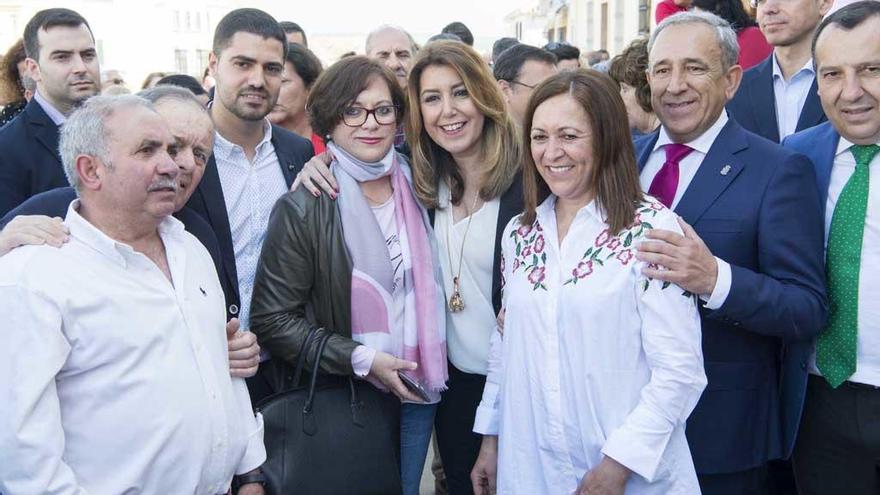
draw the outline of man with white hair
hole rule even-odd
[[[71,239],[61,247],[24,246],[0,258],[0,308],[6,320],[4,345],[0,347],[0,401],[5,407],[0,419],[0,491],[7,493],[227,493],[234,475],[252,472],[265,461],[261,420],[253,414],[244,380],[230,377],[226,347],[224,298],[209,252],[170,215],[177,209],[179,167],[173,160],[176,143],[165,121],[146,100],[133,96],[96,96],[71,115],[62,130],[60,149],[65,172],[79,197],[70,204],[65,220]],[[262,494],[261,487],[250,484],[249,493]]]
[[[638,259],[649,264],[644,275],[675,284],[699,297],[707,387],[687,423],[687,435],[702,493],[709,495],[766,493],[767,461],[789,457],[799,419],[806,379],[804,356],[786,353],[788,344],[809,341],[821,331],[827,312],[822,255],[823,232],[815,173],[808,159],[743,129],[723,108],[737,90],[742,76],[736,35],[727,22],[710,13],[687,12],[668,17],[654,29],[649,44],[648,76],[653,107],[661,123],[660,129],[635,142],[642,188],[679,214],[684,235],[657,229],[649,231],[649,240],[638,245]]]

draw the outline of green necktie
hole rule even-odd
[[[850,149],[856,161],[855,170],[841,192],[834,210],[828,238],[826,264],[829,306],[829,317],[827,329],[819,337],[817,343],[817,367],[831,386],[836,388],[850,377],[856,370],[859,278],[862,244],[869,188],[869,164],[880,149],[879,145],[854,145]]]

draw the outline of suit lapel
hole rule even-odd
[[[754,103],[752,108],[755,113],[756,124],[760,130],[760,135],[765,136],[774,141],[779,143],[779,133],[778,124],[775,106],[775,95],[772,69],[773,65],[773,54],[756,68],[757,72],[755,79],[748,89],[752,98],[748,99]]]
[[[210,223],[216,235],[221,250],[221,254],[226,253],[222,258],[223,265],[231,286],[235,288],[236,295],[238,295],[238,283],[234,249],[226,206],[216,162],[213,155],[208,162],[203,178],[199,184],[196,192],[201,197]]]
[[[46,148],[56,159],[60,166],[61,162],[59,148],[59,130],[57,125],[52,121],[39,104],[33,99],[26,108],[29,127],[38,142]]]
[[[830,178],[836,153],[840,138],[839,134],[830,123],[829,123],[816,139],[818,145],[815,151],[815,157],[814,164],[816,171],[822,209],[824,210],[827,200],[828,190],[830,182]]]
[[[637,161],[638,169],[640,174],[645,166],[659,138],[659,129],[644,138],[636,142]]]
[[[271,142],[277,157],[279,165],[285,180],[287,187],[290,188],[296,175],[301,169],[303,164],[295,157],[292,151],[281,145],[278,137],[279,131],[277,127],[273,125]]]
[[[748,147],[744,132],[734,120],[729,120],[715,140],[684,193],[675,210],[681,216],[690,224],[694,225],[714,201],[729,185],[741,171],[744,165],[734,157],[736,153]]]
[[[820,100],[817,93],[817,81],[814,79],[809,91],[797,123],[796,131],[800,131],[812,127],[821,123],[826,119]]]

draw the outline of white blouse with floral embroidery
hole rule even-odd
[[[556,229],[555,197],[551,196],[538,209],[535,223],[523,227],[516,216],[505,229],[502,247],[506,320],[503,335],[494,331],[486,386],[475,424],[475,432],[499,435],[498,494],[570,494],[576,489],[581,479],[607,455],[632,470],[626,494],[699,494],[697,480],[685,435],[685,422],[707,384],[702,359],[700,321],[694,296],[675,285],[647,278],[641,273],[645,263],[636,261],[635,248],[651,227],[681,232],[674,214],[650,197],[638,207],[635,223],[617,234],[612,234],[594,202],[580,209],[560,246]]]

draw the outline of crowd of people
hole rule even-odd
[[[437,494],[877,494],[880,487],[880,291],[869,275],[880,259],[880,157],[880,1],[861,0],[828,14],[833,0],[753,0],[754,21],[736,0],[660,2],[656,29],[609,60],[560,42],[537,48],[506,37],[495,42],[489,64],[473,47],[473,34],[456,21],[421,46],[402,27],[382,25],[367,34],[363,55],[349,54],[327,67],[310,51],[304,28],[253,8],[234,9],[218,23],[205,75],[152,73],[134,95],[118,71],[101,72],[91,27],[79,13],[61,7],[39,11],[2,60],[0,155],[0,310],[8,319],[0,359],[0,490],[1,494],[168,493],[259,495],[276,493],[417,494],[430,448]],[[279,440],[314,435],[313,397],[339,387],[351,391],[343,410],[322,410],[321,425],[347,417],[366,434],[390,423],[394,432],[359,445],[331,433],[308,459],[279,459]],[[297,431],[277,427],[275,404],[300,391],[308,394]],[[304,368],[312,388],[297,385]]]

